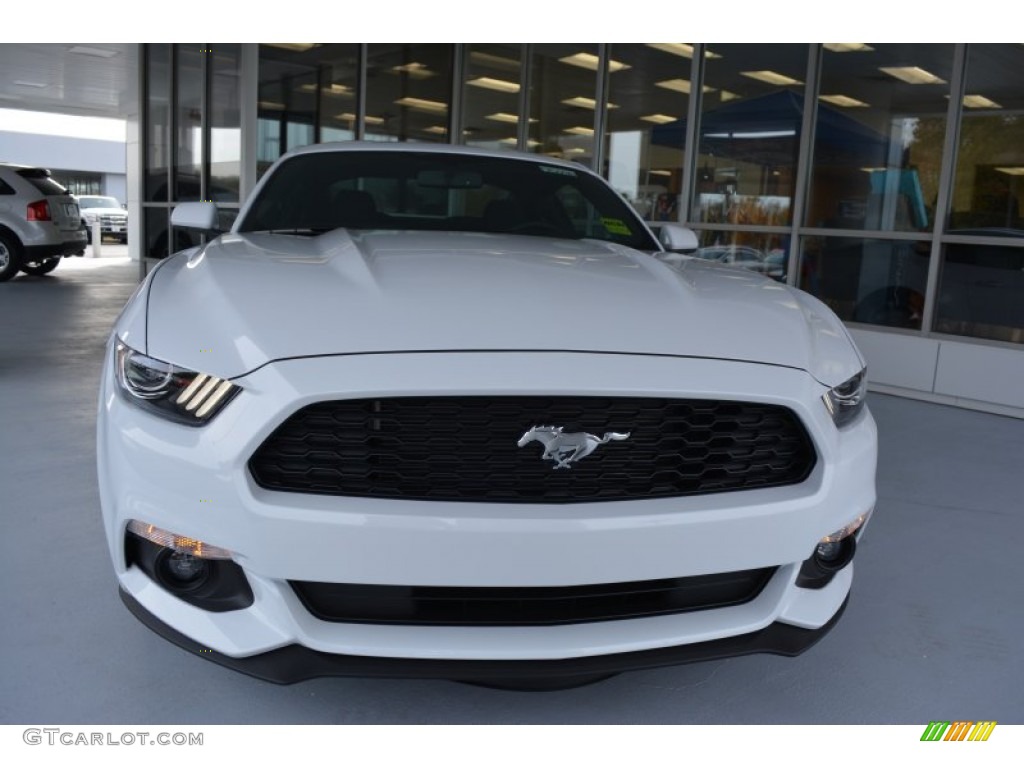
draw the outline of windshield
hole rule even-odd
[[[114,197],[92,196],[80,196],[78,200],[80,208],[121,208],[120,204]]]
[[[241,232],[266,231],[307,231],[313,234],[337,228],[508,233],[573,239],[590,238],[619,243],[640,250],[661,250],[623,199],[599,179],[585,171],[551,163],[470,155],[423,152],[371,151],[312,152],[282,162],[262,188],[237,230]]]

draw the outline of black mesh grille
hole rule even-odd
[[[323,402],[305,407],[286,420],[258,449],[248,464],[255,481],[266,489],[305,493],[417,500],[523,503],[566,503],[670,497],[787,485],[804,481],[815,464],[815,453],[805,429],[793,412],[781,406],[727,401],[583,397],[521,397],[373,398]],[[519,448],[516,441],[532,426],[561,425],[565,432],[630,433],[628,440],[607,442],[567,469],[555,469],[553,461],[542,459],[543,447],[538,441]]]
[[[729,573],[625,583],[561,587],[426,587],[290,582],[306,609],[319,619],[333,622],[448,625],[550,625],[648,617],[741,604],[757,597],[775,571],[774,567]]]

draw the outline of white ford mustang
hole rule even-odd
[[[124,603],[149,627],[204,658],[281,684],[324,675],[438,677],[524,687],[567,687],[626,670],[758,652],[798,655],[831,629],[847,602],[857,540],[875,504],[876,430],[864,400],[865,364],[840,321],[818,300],[763,276],[669,253],[624,201],[598,176],[577,165],[535,156],[460,148],[350,143],[307,147],[282,157],[263,178],[230,232],[167,259],[147,277],[115,323],[101,385],[98,430],[99,479],[106,532]],[[175,209],[174,224],[214,230],[215,206],[196,202]],[[667,224],[660,236],[669,246],[696,245],[692,233]]]

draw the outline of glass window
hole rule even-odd
[[[1024,47],[1019,44],[972,45],[968,46],[966,79],[951,211],[948,230],[960,234],[1024,236],[1024,211],[1021,204],[1024,193],[1024,87],[1019,76],[1024,69]]]
[[[953,46],[949,44],[862,44],[826,44],[822,53],[821,87],[818,101],[812,179],[806,221],[809,226],[869,230],[930,232],[933,226],[945,129]]]
[[[689,81],[693,48],[686,43],[653,43],[649,44],[617,44],[610,46],[610,59],[631,65],[618,71],[609,80],[608,130],[606,155],[608,159],[607,176],[610,184],[629,201],[645,220],[677,221],[681,212],[679,204],[686,135],[686,119],[689,95],[679,88],[662,85]]]
[[[50,171],[46,169],[36,168],[29,168],[27,169],[21,169],[16,171],[18,175],[33,186],[40,193],[47,196],[64,195],[69,191],[60,183],[51,177]]]
[[[290,149],[314,143],[316,122],[318,73],[315,55],[320,46],[316,44],[287,43],[283,44],[261,44],[259,50],[258,79],[257,169],[259,176],[281,155]]]
[[[207,197],[217,202],[238,202],[241,159],[240,97],[239,88],[240,44],[215,44],[209,57],[211,73],[210,124],[210,178]]]
[[[945,247],[934,330],[946,333],[1024,343],[1024,247],[1007,247],[992,245],[978,245],[950,244]]]
[[[325,142],[354,140],[356,136],[355,124],[358,84],[359,46],[354,44],[326,44],[316,50],[320,65],[320,93],[319,97],[320,141]]]
[[[168,231],[169,225],[169,210],[165,207],[145,207],[144,212],[144,222],[145,226],[144,241],[145,245],[144,256],[151,258],[162,259],[169,255]]]
[[[239,231],[298,230],[298,234],[319,234],[336,228],[503,233],[570,239],[594,238],[648,251],[658,248],[622,199],[589,172],[550,162],[534,162],[486,156],[462,156],[449,153],[340,151],[297,155],[280,166],[261,189]]]
[[[367,140],[448,142],[448,134],[453,46],[444,44],[370,44],[368,48],[365,132]]]
[[[702,230],[698,232],[700,247],[693,255],[699,258],[734,267],[742,268],[762,274],[784,283],[787,276],[789,252],[789,236],[770,233],[708,230]]]
[[[530,62],[529,127],[528,150],[582,163],[591,167],[594,153],[595,102],[598,63],[597,46],[593,44],[536,44]],[[615,78],[630,65],[616,60],[611,63],[611,78]]]
[[[52,169],[53,177],[72,194],[77,196],[84,195],[99,195],[103,190],[102,175],[88,172]],[[114,207],[120,207],[120,202],[115,202]]]
[[[702,106],[693,211],[692,215],[697,221],[784,227],[790,222],[802,117],[804,85],[808,46],[792,44],[712,44],[706,48]],[[681,77],[676,80],[655,83],[656,87],[673,88],[689,94],[691,81]]]
[[[519,108],[521,85],[521,44],[474,44],[467,47],[466,53],[463,107],[463,139],[466,144],[494,149],[516,149],[520,121]]]
[[[821,299],[843,320],[869,324],[915,329],[920,329],[931,244],[926,241],[903,241],[832,236],[824,237],[804,237],[798,285]]]
[[[201,199],[201,183],[203,146],[202,116],[204,84],[204,64],[206,45],[198,43],[176,45],[177,66],[176,153],[174,181],[174,201],[197,201]]]
[[[145,48],[147,68],[146,81],[145,170],[145,201],[166,201],[168,197],[168,172],[170,161],[169,155],[172,144],[170,133],[170,56],[171,46],[167,44],[147,44]]]

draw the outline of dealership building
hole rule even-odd
[[[135,231],[130,248],[143,273],[170,252],[193,243],[193,233],[170,228],[170,213],[180,201],[214,200],[227,227],[267,167],[290,148],[328,141],[435,142],[528,152],[575,161],[599,171],[647,220],[680,222],[696,231],[705,254],[745,255],[775,265],[775,276],[818,296],[846,322],[869,363],[869,376],[875,390],[1024,417],[1024,86],[1024,44],[790,44],[423,44],[195,44],[2,45],[4,106],[127,118],[126,197]]]

